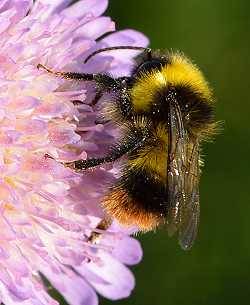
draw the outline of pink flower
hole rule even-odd
[[[104,233],[100,243],[96,246],[88,243],[86,238],[95,227],[103,215],[99,203],[107,185],[115,179],[116,167],[101,168],[81,174],[76,174],[53,160],[44,158],[46,152],[57,158],[68,161],[89,155],[100,155],[114,140],[117,131],[100,124],[95,124],[97,109],[88,105],[93,97],[93,84],[71,82],[56,78],[36,68],[38,63],[45,64],[53,69],[66,71],[99,72],[107,71],[115,75],[125,75],[129,73],[135,51],[119,51],[100,54],[84,65],[82,60],[94,50],[106,46],[128,45],[143,46],[147,45],[147,39],[141,34],[132,30],[116,32],[95,42],[102,35],[115,29],[114,24],[109,17],[101,17],[107,6],[107,0],[82,0],[68,7],[70,0],[37,0],[34,5],[32,0],[3,0],[0,4],[0,122],[0,225],[1,231],[0,254],[0,301],[6,305],[15,304],[30,305],[59,304],[49,296],[39,275],[43,274],[71,305],[93,305],[99,303],[95,291],[108,298],[115,300],[129,295],[134,286],[134,277],[124,264],[131,265],[139,262],[142,254],[139,243],[117,224],[113,224],[109,231]],[[71,101],[80,100],[86,103],[76,107]]]

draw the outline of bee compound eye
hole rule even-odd
[[[159,59],[153,59],[151,60],[143,62],[141,65],[140,64],[136,71],[136,74],[139,74],[152,71],[153,70],[161,70],[161,69],[164,64],[165,63],[161,60]]]

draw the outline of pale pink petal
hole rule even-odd
[[[128,236],[132,231],[126,231],[118,226],[113,226],[110,232],[103,232],[103,241],[99,244],[89,244],[88,237],[103,216],[104,212],[99,204],[108,187],[116,181],[119,168],[112,164],[79,174],[64,166],[61,162],[68,162],[81,158],[85,159],[91,155],[102,156],[117,139],[119,132],[110,125],[95,123],[98,116],[96,108],[90,105],[95,93],[93,84],[82,82],[68,81],[47,73],[42,69],[36,69],[39,63],[46,65],[52,69],[96,73],[121,73],[126,76],[133,61],[133,52],[123,54],[114,52],[93,58],[88,64],[84,64],[84,58],[95,49],[110,45],[147,43],[144,36],[134,31],[124,31],[115,36],[106,37],[103,41],[97,43],[96,39],[108,32],[116,30],[110,17],[99,17],[107,7],[107,0],[81,0],[69,7],[70,0],[1,0],[0,5],[0,123],[0,227],[1,231],[0,254],[0,302],[9,305],[59,305],[49,294],[42,281],[41,272],[45,275],[71,305],[98,305],[97,292],[111,299],[123,298],[129,295],[134,286],[134,277],[124,264],[138,263],[142,255],[138,242]],[[99,101],[100,109],[103,100]]]
[[[107,44],[107,46],[134,46],[145,47],[148,45],[149,41],[147,37],[141,33],[137,31],[133,30],[121,30],[123,31],[118,31],[109,35],[100,41],[103,43]],[[109,54],[111,56],[115,56],[115,58],[125,61],[129,58],[131,59],[132,57],[141,52],[130,50],[120,50],[116,51],[110,51]]]
[[[59,272],[56,274],[52,272],[47,268],[42,268],[47,277],[51,283],[63,296],[67,302],[71,305],[98,305],[98,299],[96,294],[93,290],[91,286],[82,278],[72,271],[63,272]]]
[[[12,0],[10,1],[2,1],[0,8],[0,13],[4,12],[5,11],[13,12],[11,20],[12,23],[17,22],[23,18],[24,17],[25,17],[32,5],[32,0]]]
[[[115,29],[115,25],[113,21],[108,17],[99,17],[99,18],[92,20],[88,22],[78,29],[76,30],[75,34],[83,37],[90,38],[88,39],[92,38],[96,39],[102,35],[107,32],[114,31]]]
[[[108,5],[108,1],[106,0],[80,0],[66,9],[64,10],[63,14],[70,17],[79,18],[85,15],[85,14],[89,14],[95,17],[100,16],[106,9]]]
[[[28,122],[22,120],[22,121],[17,122],[16,128],[17,130],[30,136],[31,135],[43,134],[47,132],[47,123],[42,120],[36,119],[32,119]]]
[[[72,1],[73,0],[36,0],[33,8],[33,12],[41,7],[41,5],[47,7],[51,15],[53,13],[57,13],[59,12],[68,6]]]
[[[102,61],[105,59],[112,59],[113,57],[117,58],[115,62],[111,62],[109,69],[110,73],[114,76],[119,76],[128,75],[131,70],[134,63],[133,58],[140,53],[140,51],[128,50],[117,50],[111,51],[101,53],[96,56],[97,58],[100,57]],[[106,37],[100,41],[101,48],[109,46],[132,46],[147,47],[149,42],[147,37],[141,33],[133,30],[122,30],[124,31],[119,31],[111,34]]]
[[[137,264],[141,261],[142,257],[142,249],[140,244],[136,239],[129,237],[125,237],[118,241],[117,244],[112,252],[113,256],[123,263],[128,265],[132,265]]]
[[[126,267],[111,256],[110,254],[103,252],[101,256],[101,260],[100,264],[95,264],[91,262],[85,266],[75,268],[79,273],[88,279],[89,283],[102,295],[110,299],[115,300],[122,298],[128,297],[134,287],[134,278],[132,274]],[[112,266],[112,269],[109,267]],[[119,274],[119,276],[116,275]]]

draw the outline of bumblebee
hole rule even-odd
[[[43,68],[48,72],[60,77],[82,81],[94,81],[98,92],[98,98],[105,92],[112,93],[113,100],[104,112],[104,118],[118,125],[121,130],[121,137],[115,145],[111,147],[107,155],[88,159],[62,163],[78,172],[121,159],[122,165],[120,177],[116,183],[110,187],[102,201],[102,205],[108,216],[99,224],[98,228],[105,229],[109,226],[113,217],[124,226],[135,225],[142,231],[148,231],[153,230],[160,225],[166,225],[169,235],[178,234],[179,243],[184,250],[191,248],[196,237],[200,211],[199,202],[199,181],[202,162],[200,158],[201,143],[215,134],[216,126],[214,118],[214,101],[211,89],[200,70],[184,55],[180,52],[154,51],[148,48],[125,46],[107,48],[96,51],[86,58],[85,62],[98,53],[118,49],[131,49],[143,51],[137,59],[130,76],[114,78],[106,74],[86,74],[71,72],[55,72],[40,64],[37,68]]]

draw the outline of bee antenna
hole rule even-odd
[[[97,54],[108,51],[115,50],[125,49],[136,50],[142,50],[147,53],[148,57],[151,58],[151,49],[149,48],[133,46],[117,46],[115,47],[109,47],[97,50],[92,53],[88,56],[87,57],[84,61],[84,63],[87,63],[89,60],[91,58]]]

